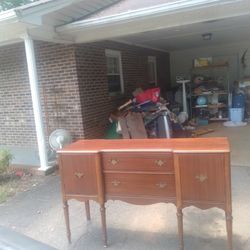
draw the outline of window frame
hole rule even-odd
[[[157,77],[157,60],[156,56],[148,56],[148,66],[149,68],[149,63],[153,63],[154,67],[153,65],[154,69],[154,81],[150,81],[150,78],[149,80],[149,84],[155,83],[153,84],[156,86],[158,86]]]
[[[107,57],[113,57],[118,58],[119,63],[118,67],[119,66],[120,83],[120,85],[121,91],[117,92],[110,92],[109,90],[109,94],[112,95],[119,95],[124,94],[124,82],[123,73],[122,62],[122,58],[121,51],[113,50],[109,49],[105,49],[105,56],[107,60]],[[106,65],[108,69],[107,61],[106,59]],[[107,77],[109,74],[107,70],[107,72]]]

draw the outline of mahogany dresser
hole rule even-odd
[[[100,209],[104,246],[107,246],[107,238],[105,208],[105,202],[110,199],[123,201],[134,204],[152,204],[160,202],[170,202],[175,204],[177,208],[177,214],[179,238],[179,249],[184,249],[183,232],[183,208],[190,206],[195,206],[201,209],[208,209],[214,207],[223,209],[225,213],[228,243],[228,249],[232,250],[232,215],[231,192],[230,159],[229,141],[225,138],[191,138],[189,139],[161,139],[85,140],[80,140],[59,151],[59,160],[64,210],[68,240],[71,241],[71,235],[69,222],[68,199],[76,199],[85,202],[87,219],[90,220],[90,213],[89,200],[94,200],[100,204]]]

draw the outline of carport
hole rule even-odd
[[[246,0],[233,1],[229,0],[217,0],[209,1],[205,0],[181,1],[144,1],[144,6],[138,1],[128,0],[113,4],[117,1],[106,1],[101,4],[102,1],[95,1],[96,5],[89,8],[87,12],[78,15],[74,5],[77,1],[70,3],[66,1],[60,1],[60,5],[55,1],[46,1],[2,13],[0,17],[1,27],[1,45],[9,44],[24,41],[30,82],[38,148],[40,161],[40,169],[45,170],[49,168],[46,152],[46,144],[41,107],[36,64],[36,57],[32,40],[40,40],[63,44],[80,44],[108,40],[117,41],[121,43],[170,52],[171,70],[171,85],[175,84],[175,77],[181,75],[188,79],[190,75],[190,69],[193,57],[216,56],[226,56],[230,64],[230,85],[236,79],[240,78],[243,73],[239,67],[240,57],[249,44],[250,32],[247,21],[250,15],[250,3]],[[202,39],[202,34],[211,34],[213,39],[207,40]],[[82,8],[91,4],[83,1]],[[244,68],[244,75],[249,70]]]

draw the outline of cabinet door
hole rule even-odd
[[[65,195],[86,195],[93,196],[97,195],[97,187],[95,163],[95,159],[93,154],[67,154],[63,155],[60,155],[60,167],[61,179]]]
[[[225,161],[224,154],[214,153],[192,153],[188,154],[178,154],[178,165],[180,180],[181,194],[181,198],[183,202],[194,203],[198,202],[203,203],[224,203],[226,198],[225,191],[226,193],[225,180]]]

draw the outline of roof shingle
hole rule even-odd
[[[149,8],[154,6],[161,5],[163,4],[176,2],[176,0],[122,0],[100,11],[89,16],[88,15],[88,19],[111,16],[124,13],[141,9],[145,8]]]

